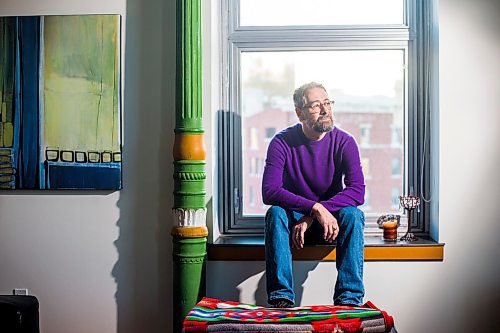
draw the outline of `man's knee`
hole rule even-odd
[[[346,222],[350,224],[355,228],[364,228],[365,221],[365,217],[363,212],[358,208],[357,207],[349,206],[350,207],[345,207],[340,210],[339,213],[339,218],[344,222]]]
[[[266,220],[272,220],[280,218],[283,218],[287,214],[286,210],[279,206],[272,206],[267,210],[266,215]]]
[[[277,206],[271,206],[267,211],[265,218],[266,226],[266,230],[274,229],[277,227],[287,227],[288,223],[288,220],[287,211],[281,207]]]

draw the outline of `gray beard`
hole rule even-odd
[[[308,125],[314,130],[319,133],[323,133],[331,131],[333,128],[333,120],[330,121],[332,122],[326,123],[328,122],[323,122],[315,121],[317,122],[308,121]]]

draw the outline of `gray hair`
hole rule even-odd
[[[325,87],[321,84],[316,82],[311,82],[302,85],[294,91],[293,98],[295,107],[301,109],[301,110],[305,108],[307,100],[306,101],[306,96],[309,91],[310,90],[314,88],[320,88],[324,90],[326,93],[326,91]]]

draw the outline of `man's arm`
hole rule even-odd
[[[286,146],[280,137],[274,137],[270,143],[267,153],[266,163],[262,183],[262,192],[263,202],[268,205],[274,205],[279,206],[285,209],[303,213],[307,215],[311,213],[312,208],[316,202],[297,195],[287,190],[283,186],[283,177],[286,160]]]
[[[329,199],[320,202],[329,212],[336,212],[345,207],[351,206],[355,207],[364,204],[365,187],[365,183],[360,160],[359,149],[355,141],[352,137],[349,137],[342,151],[342,162],[341,167],[344,174],[344,180],[345,188],[340,192]]]

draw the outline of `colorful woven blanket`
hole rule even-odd
[[[339,333],[364,332],[390,332],[393,326],[393,318],[385,312],[378,309],[370,301],[361,307],[335,306],[331,305],[307,306],[284,309],[267,308],[246,304],[209,298],[203,298],[187,315],[184,321],[183,332],[216,332],[220,333],[227,332],[291,332],[295,333],[304,332],[312,333],[327,332]]]

